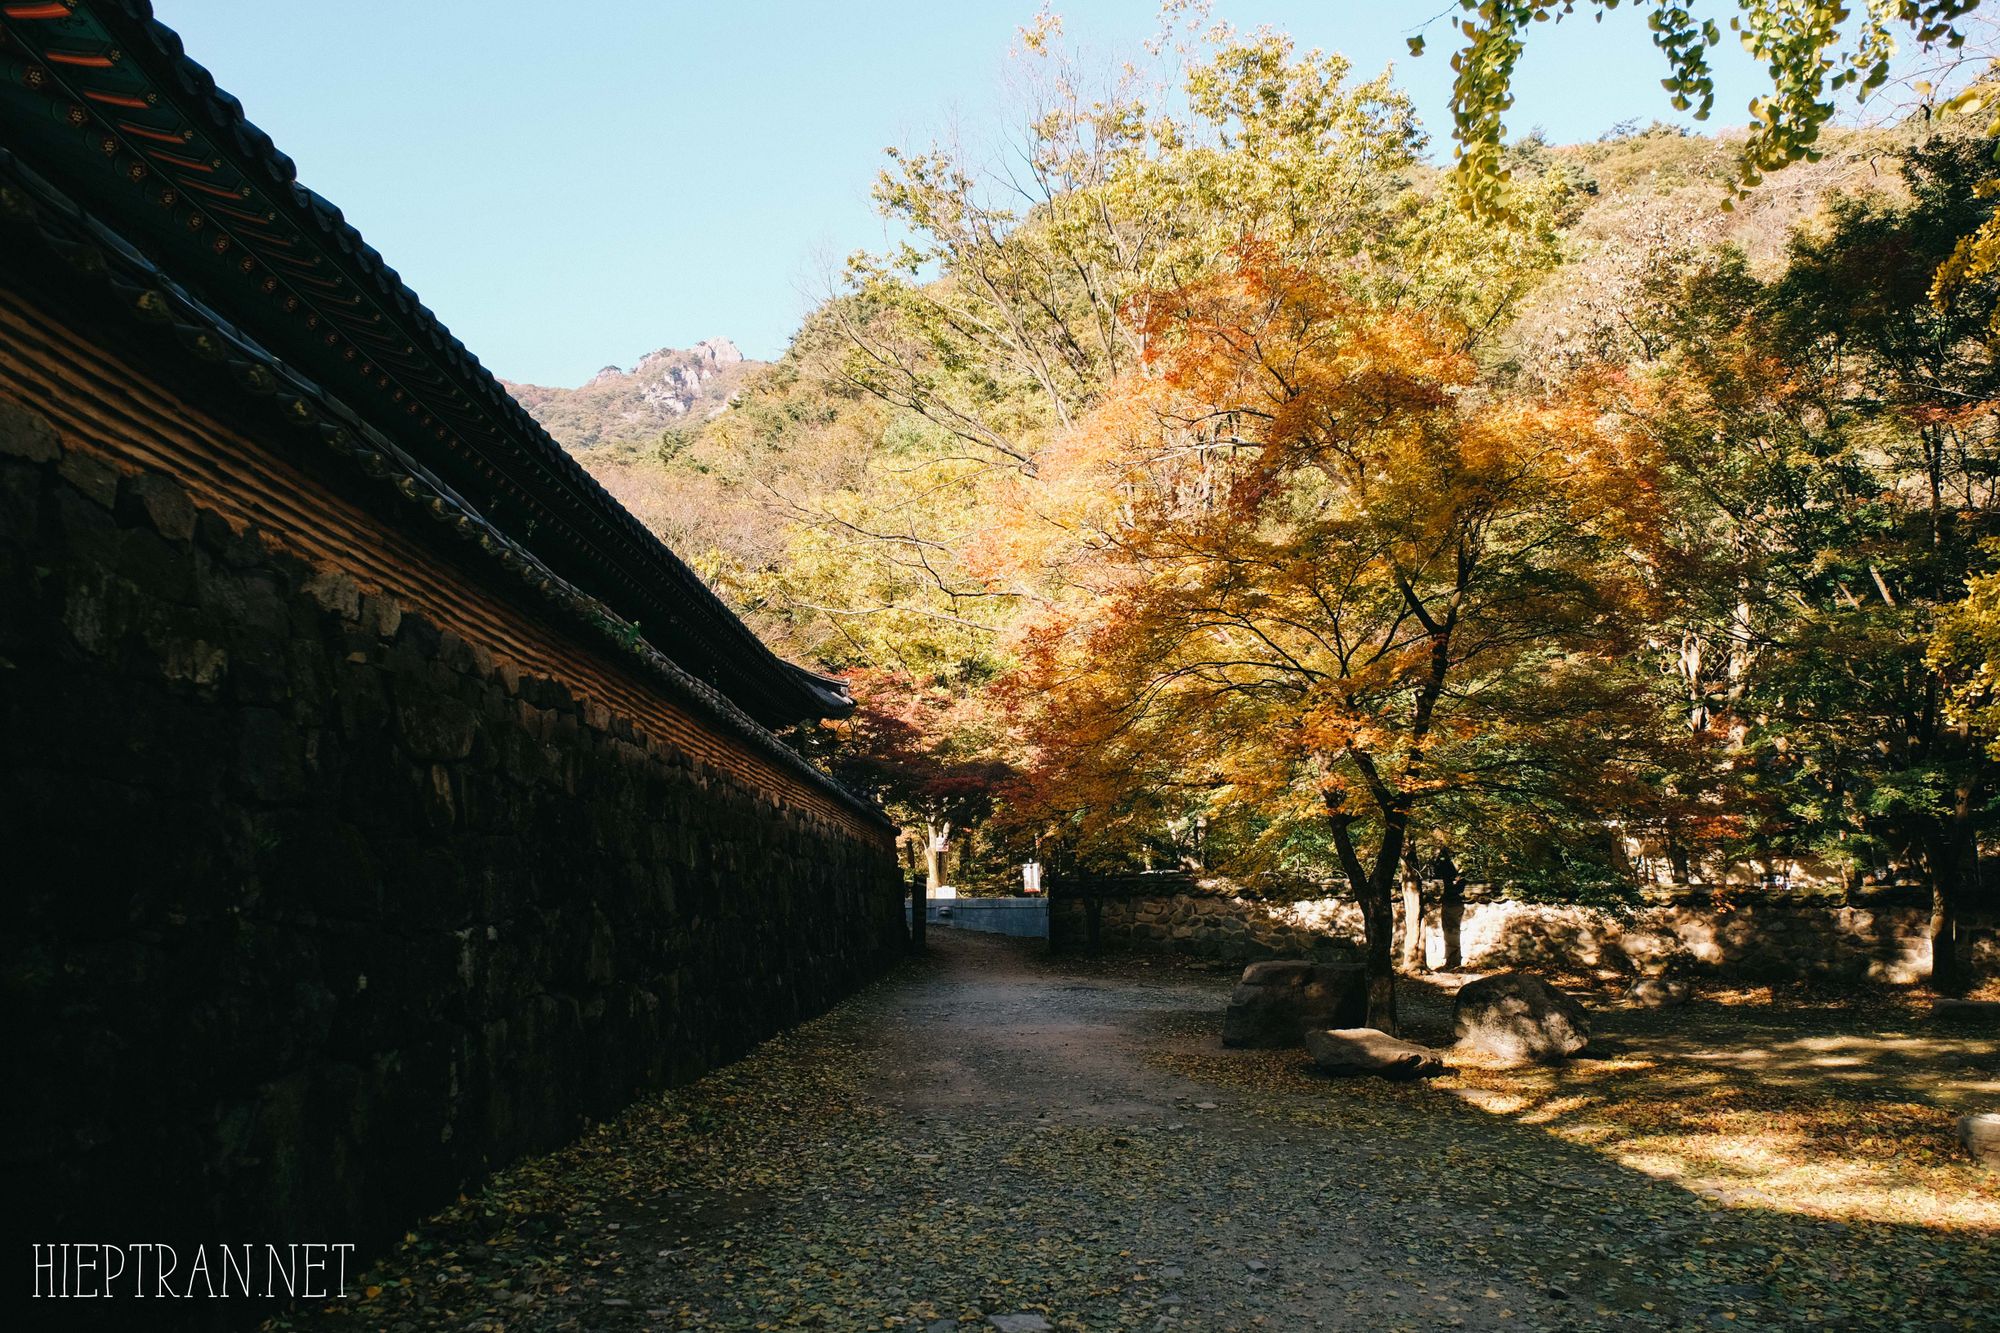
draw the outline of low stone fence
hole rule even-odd
[[[1460,925],[1461,965],[1470,971],[1535,966],[1644,972],[1673,963],[1716,975],[1751,980],[1815,978],[1909,985],[1929,975],[1929,908],[1908,895],[1885,894],[1882,901],[1859,904],[1772,895],[1716,896],[1693,890],[1679,899],[1623,910],[1493,899],[1467,902]],[[1355,955],[1362,939],[1361,913],[1351,901],[1330,898],[1276,905],[1234,895],[1214,882],[1187,888],[1102,896],[1099,934],[1105,947],[1164,949],[1234,963],[1270,957],[1308,957],[1326,961]],[[1970,922],[1970,962],[1977,977],[2000,976],[2000,920],[1982,916]],[[1078,893],[1058,891],[1052,902],[1052,938],[1078,944],[1087,936],[1086,902]],[[1424,924],[1427,965],[1445,965],[1443,926],[1434,903]]]
[[[1030,938],[1043,938],[1049,934],[1049,909],[1047,899],[1036,897],[1012,898],[957,898],[927,900],[926,920],[929,925]]]

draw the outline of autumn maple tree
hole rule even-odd
[[[1042,697],[1035,747],[1067,790],[1129,790],[1133,774],[1162,769],[1200,786],[1210,804],[1263,809],[1273,831],[1308,820],[1328,835],[1337,870],[1363,908],[1371,1025],[1394,1031],[1393,898],[1408,846],[1432,800],[1469,789],[1530,794],[1578,765],[1609,761],[1622,690],[1612,664],[1626,645],[1624,528],[1643,494],[1585,399],[1516,400],[1482,393],[1459,329],[1418,316],[1375,309],[1327,279],[1249,245],[1220,278],[1150,295],[1139,319],[1147,357],[1044,461],[1044,509],[1064,538],[1038,559],[1070,592],[1028,637],[1028,671]]]
[[[997,792],[1011,770],[996,751],[996,730],[984,696],[960,680],[937,677],[923,678],[896,671],[857,671],[847,677],[857,701],[856,714],[838,725],[838,746],[829,766],[851,788],[870,795],[918,828],[928,894],[943,887],[946,856],[957,836],[990,813]]]

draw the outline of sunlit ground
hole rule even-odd
[[[1716,988],[1683,1008],[1652,1011],[1617,1009],[1606,991],[1593,1012],[1596,1038],[1589,1056],[1561,1065],[1509,1067],[1453,1050],[1451,1073],[1420,1088],[1359,1091],[1364,1098],[1455,1097],[1483,1111],[1529,1125],[1723,1204],[1775,1209],[1832,1220],[1912,1224],[1932,1228],[2000,1231],[2000,1175],[1971,1163],[1955,1142],[1954,1121],[1965,1112],[2000,1109],[2000,1036],[1937,1025],[1918,997],[1886,994],[1836,999],[1779,988]],[[1210,1078],[1277,1083],[1300,1095],[1354,1097],[1356,1088],[1317,1080],[1294,1053],[1233,1053],[1197,1061]],[[1443,1045],[1447,1040],[1449,993],[1457,978],[1405,985],[1406,1035]],[[1186,1046],[1172,1060],[1190,1064]]]
[[[1616,1053],[1559,1069],[1504,1070],[1466,1065],[1451,1079],[1450,1090],[1483,1110],[1511,1116],[1612,1156],[1622,1164],[1726,1202],[1747,1202],[1836,1219],[1913,1223],[1935,1227],[2000,1227],[2000,1178],[1974,1167],[1959,1151],[1953,1136],[1954,1119],[1965,1111],[2000,1106],[2000,1042],[1888,1032],[1809,1034],[1811,1014],[1757,1014],[1704,1005],[1678,1016],[1634,1018],[1612,1041]]]

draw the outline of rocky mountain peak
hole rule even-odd
[[[643,356],[630,371],[609,364],[576,389],[507,383],[508,390],[565,447],[584,450],[601,444],[654,445],[664,432],[725,411],[738,386],[748,374],[765,363],[748,360],[731,339],[719,337],[701,340],[689,348],[660,348]]]

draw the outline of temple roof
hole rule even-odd
[[[767,727],[847,712],[853,707],[842,685],[777,658],[690,569],[579,466],[445,327],[331,203],[296,182],[294,165],[152,15],[147,0],[0,0],[0,133],[7,149],[133,247],[249,341],[388,437],[484,521],[528,549],[557,576],[609,609],[663,655]]]

